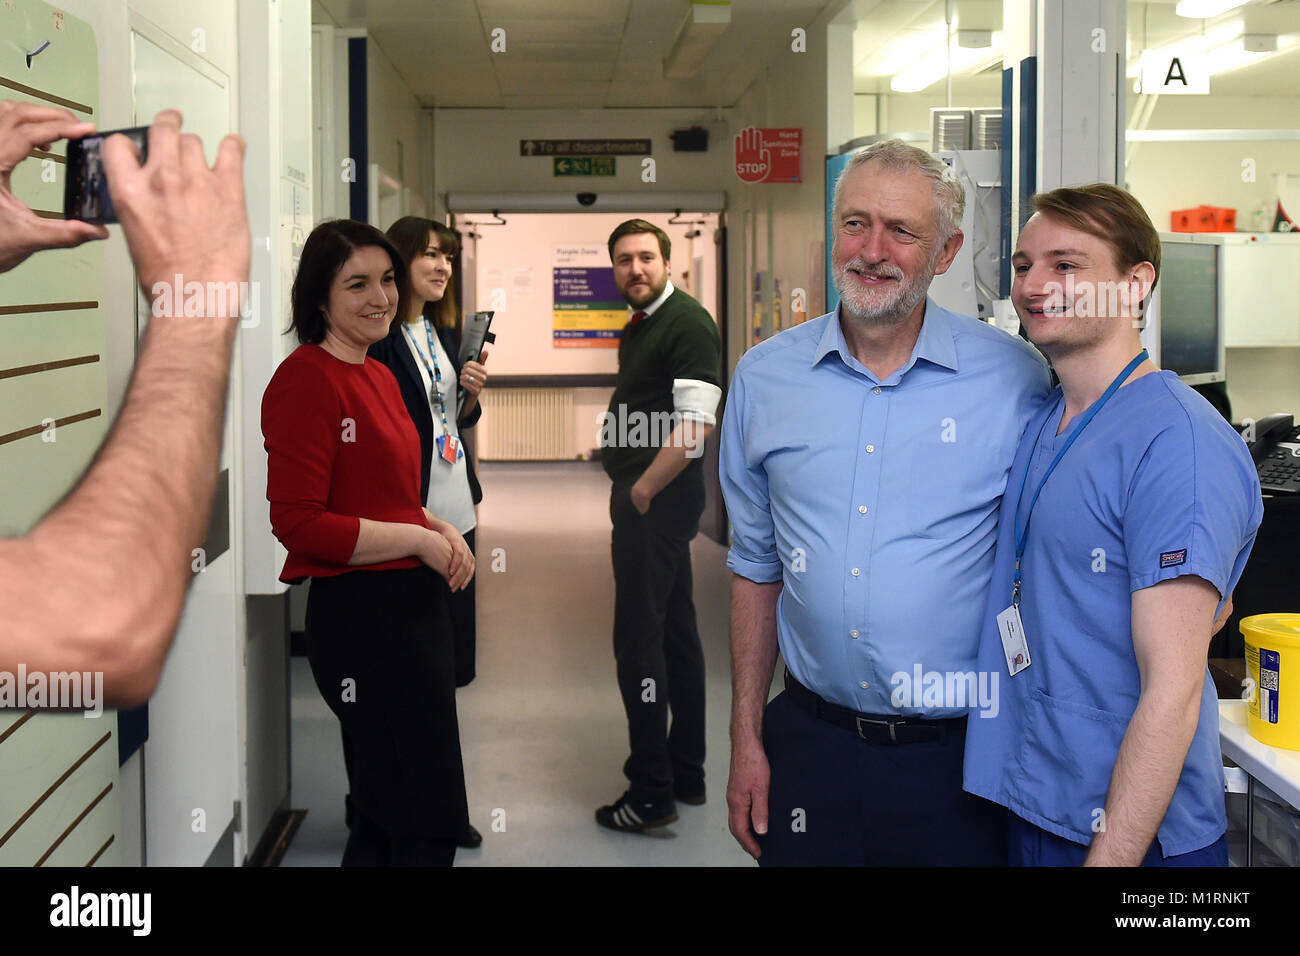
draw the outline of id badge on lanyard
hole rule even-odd
[[[1031,665],[1031,660],[1022,622],[1017,605],[1013,604],[997,615],[997,622],[1009,673],[1012,677]]]
[[[447,400],[442,389],[441,372],[437,362],[437,352],[430,325],[426,317],[424,321],[429,350],[429,358],[424,358],[417,346],[415,349],[430,376],[431,384],[429,395],[431,406],[437,405],[443,428],[443,434],[437,437],[436,446],[439,458],[449,464],[454,464],[463,457],[463,449],[457,437],[451,434],[446,412]],[[414,347],[415,341],[407,327],[403,325],[403,330]]]

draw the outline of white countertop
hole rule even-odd
[[[1294,807],[1300,810],[1300,751],[1292,751],[1263,744],[1248,732],[1248,702],[1220,699],[1219,706],[1221,747],[1223,754]]]

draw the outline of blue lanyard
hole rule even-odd
[[[418,348],[406,322],[402,324],[402,328],[427,370],[433,383],[431,388],[430,397],[431,405],[435,400],[438,404],[445,434],[451,434],[446,414],[446,403],[441,384],[441,375],[437,360],[436,346],[431,331],[431,326],[428,319],[424,317],[424,324],[428,341],[429,353],[429,358],[425,357]]]
[[[1022,479],[1013,519],[1016,527],[1016,560],[1012,601],[1013,608],[1019,606],[1022,576],[1021,565],[1027,542],[1028,529],[1034,507],[1046,482],[1071,446],[1090,422],[1130,375],[1149,355],[1144,348],[1119,374],[1100,397],[1087,411],[1077,423],[1065,443],[1058,451],[1039,482],[1031,500],[1023,529],[1018,529],[1019,519],[1018,513],[1029,471],[1028,463]],[[1033,448],[1037,450],[1047,423],[1055,418],[1054,410],[1042,424]],[[1065,402],[1062,394],[1061,403]]]

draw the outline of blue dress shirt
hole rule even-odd
[[[1025,821],[1086,846],[1101,823],[1114,764],[1142,689],[1132,641],[1131,593],[1182,575],[1197,575],[1227,596],[1240,578],[1264,511],[1257,474],[1243,441],[1213,407],[1169,371],[1148,374],[1119,389],[1081,433],[1043,487],[1030,520],[1022,569],[1021,618],[1032,664],[1010,678],[995,616],[1011,604],[1015,551],[1013,515],[1023,530],[1034,488],[1081,416],[1057,436],[1063,405],[1058,391],[1028,426],[1017,455],[999,530],[994,574],[984,616],[979,668],[1001,676],[1000,714],[994,719],[970,719],[964,768],[964,789],[1008,807]],[[1226,828],[1216,692],[1207,670],[1203,681],[1199,721],[1173,799],[1157,832],[1164,857],[1195,851],[1217,841]],[[1027,472],[1023,500],[1014,501]]]
[[[999,506],[1020,434],[1049,391],[1049,374],[1043,358],[1022,339],[927,301],[922,328],[908,362],[881,381],[849,353],[836,311],[785,331],[749,350],[735,370],[721,428],[720,478],[733,533],[727,565],[737,574],[758,583],[784,581],[777,612],[779,647],[796,680],[830,701],[867,713],[954,716],[967,713],[967,702],[952,700],[953,676],[973,673],[993,555]]]

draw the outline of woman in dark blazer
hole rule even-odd
[[[478,360],[459,365],[460,319],[452,285],[453,271],[460,249],[456,234],[444,225],[426,218],[404,217],[388,228],[387,235],[408,268],[409,304],[394,320],[389,336],[371,346],[368,354],[390,368],[399,383],[403,401],[419,435],[421,446],[421,494],[428,509],[454,525],[474,552],[476,519],[474,508],[483,498],[471,457],[461,448],[461,433],[475,424],[482,413],[477,399],[486,381],[486,348]],[[457,687],[463,687],[475,678],[476,610],[473,580],[464,590],[444,594],[453,634]],[[481,844],[481,835],[469,824],[458,845],[472,849]]]

